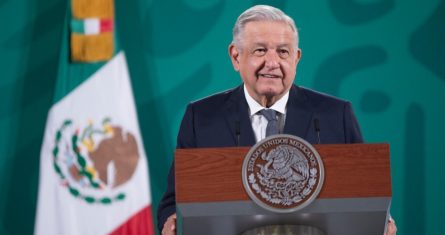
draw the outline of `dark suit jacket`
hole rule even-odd
[[[177,142],[177,148],[223,147],[244,146],[253,146],[256,142],[249,115],[248,106],[244,93],[243,85],[233,89],[220,93],[211,96],[189,104],[187,108],[180,127]],[[290,90],[283,133],[298,136],[313,144],[318,142],[317,133],[314,126],[314,120],[319,119],[320,139],[321,144],[338,143],[358,143],[363,142],[358,123],[352,110],[351,103],[331,96],[293,85]],[[158,227],[161,231],[167,218],[176,211],[175,190],[175,179],[174,164],[172,164],[168,178],[168,186],[158,208]]]

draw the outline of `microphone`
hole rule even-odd
[[[238,121],[236,121],[235,126],[235,132],[237,140],[237,146],[240,146],[240,122]]]
[[[317,118],[315,118],[314,121],[315,132],[317,133],[318,143],[319,144],[321,143],[320,136],[320,130],[319,119]]]

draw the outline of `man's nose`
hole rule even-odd
[[[265,67],[269,69],[274,69],[279,67],[279,59],[280,59],[278,55],[275,51],[268,51],[265,56]]]

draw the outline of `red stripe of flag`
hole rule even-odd
[[[109,32],[113,31],[113,19],[101,19],[100,22],[100,31],[101,33],[105,32]]]
[[[154,232],[153,219],[151,211],[151,206],[147,206],[129,219],[120,226],[109,235],[152,235],[156,234]]]

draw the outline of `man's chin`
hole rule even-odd
[[[284,88],[281,86],[262,86],[264,87],[259,87],[258,92],[259,93],[266,96],[274,96],[279,95],[283,93],[284,93]]]
[[[268,90],[263,92],[262,91],[261,96],[266,97],[269,101],[269,99],[280,98],[278,97],[282,96],[283,92],[279,92],[274,90]]]

